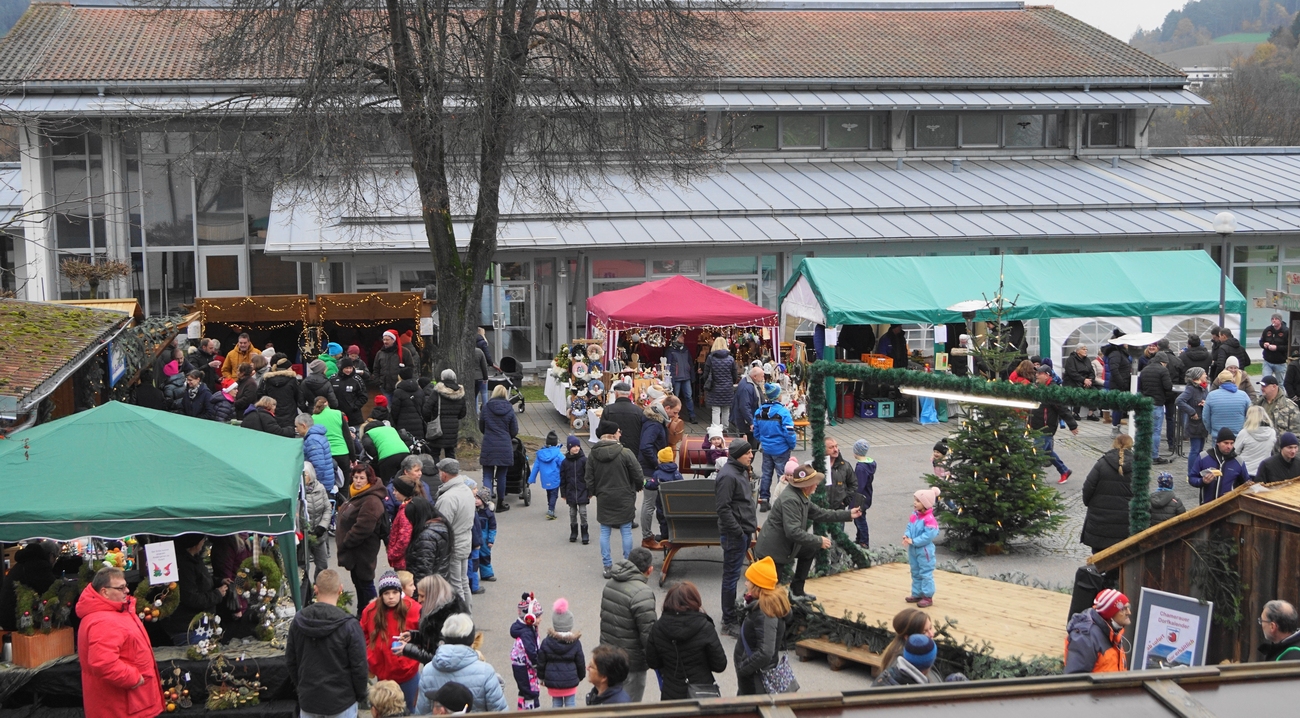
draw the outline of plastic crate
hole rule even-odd
[[[861,357],[862,362],[874,368],[889,369],[893,369],[893,359],[886,355],[874,354],[863,354]]]
[[[858,402],[858,411],[857,416],[860,418],[876,418],[878,409],[876,402],[871,400],[862,400]]]
[[[891,400],[880,398],[874,400],[877,406],[877,417],[883,419],[893,418],[895,415],[895,403]]]

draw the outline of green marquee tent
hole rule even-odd
[[[1004,273],[1006,299],[1017,303],[1006,311],[1006,320],[1044,319],[1070,317],[1142,317],[1177,315],[1218,314],[1220,268],[1204,251],[1163,251],[985,256],[834,258],[805,258],[788,281],[781,295],[782,314],[829,326],[898,323],[961,323],[961,314],[945,309],[960,302],[992,298],[998,287],[1000,269]],[[1246,300],[1231,282],[1227,283],[1226,312],[1239,315],[1246,312]],[[990,319],[988,312],[980,312],[976,320]]]
[[[227,534],[247,532],[285,536],[281,543],[289,577],[296,574],[293,539],[304,456],[301,441],[117,402],[111,402],[14,435],[0,443],[0,476],[4,476],[0,508],[0,541],[10,542],[40,537],[64,541],[87,536],[118,538],[136,534],[171,536],[186,533]],[[297,580],[289,580],[297,598]]]

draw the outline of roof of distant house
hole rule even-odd
[[[26,410],[31,396],[45,384],[56,378],[67,368],[76,368],[90,354],[99,350],[109,334],[131,320],[131,315],[120,311],[99,310],[57,304],[0,299],[0,411]]]
[[[809,10],[801,3],[765,7],[749,14],[749,33],[734,33],[724,41],[725,76],[742,83],[793,80],[816,82],[853,82],[864,85],[912,84],[987,85],[993,84],[1182,85],[1182,73],[1111,36],[1050,7],[1028,7],[1006,2],[976,10],[970,3],[955,3],[945,9],[915,9],[915,5],[876,3],[838,3],[830,10]],[[0,43],[0,81],[42,84],[167,84],[238,81],[242,78],[213,78],[205,72],[202,47],[208,28],[219,27],[225,10],[202,8],[164,10],[36,2]]]

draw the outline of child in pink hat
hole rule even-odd
[[[940,493],[939,488],[932,487],[915,491],[914,496],[914,512],[910,519],[902,542],[907,549],[912,578],[912,594],[904,600],[910,603],[916,603],[919,608],[932,606],[935,587],[933,576],[936,562],[934,548],[934,541],[939,531],[933,510]]]

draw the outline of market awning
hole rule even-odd
[[[607,329],[614,331],[637,327],[692,327],[709,326],[776,327],[777,314],[733,294],[682,276],[675,276],[666,279],[640,284],[626,289],[603,292],[587,299],[587,312]]]
[[[1031,255],[849,258],[805,258],[788,281],[781,296],[783,314],[830,326],[895,323],[954,323],[963,321],[961,314],[945,309],[962,301],[992,299],[998,288],[1000,271],[1005,278],[1006,320],[1076,317],[1143,317],[1218,313],[1220,269],[1204,251],[1165,251]],[[1246,300],[1231,282],[1227,283],[1226,312],[1238,315],[1246,311]],[[987,311],[977,314],[978,321],[991,318]]]

